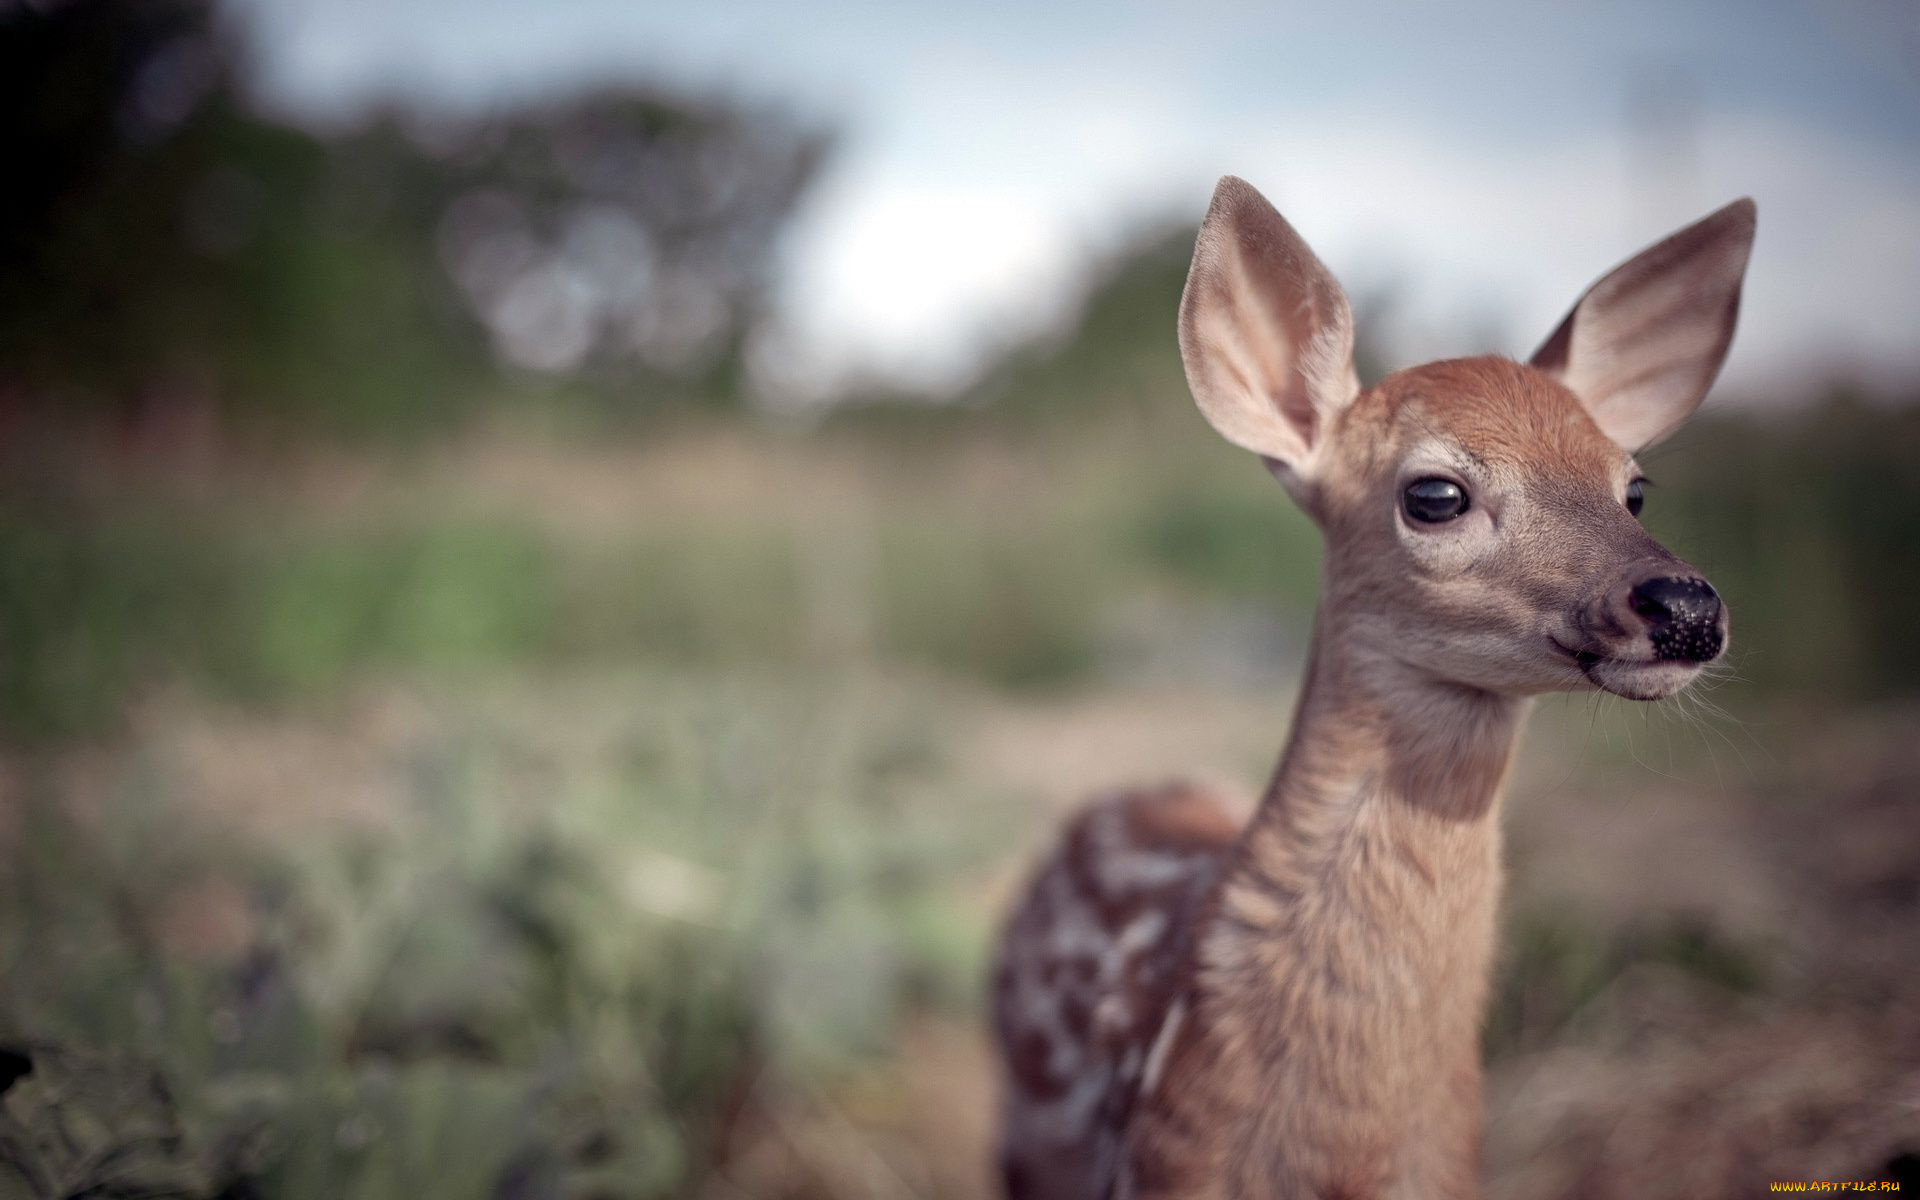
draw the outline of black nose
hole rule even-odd
[[[1632,589],[1628,602],[1633,611],[1646,621],[1657,658],[1705,663],[1718,655],[1725,644],[1721,623],[1722,606],[1717,592],[1703,579],[1687,577],[1658,577],[1641,582]]]

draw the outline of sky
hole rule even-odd
[[[942,4],[848,0],[673,4],[626,0],[235,0],[258,40],[271,102],[309,118],[345,118],[380,98],[477,107],[586,83],[625,80],[733,93],[839,130],[839,150],[790,231],[772,331],[755,353],[763,385],[778,397],[820,396],[853,378],[950,387],[997,349],[1063,319],[1091,265],[1149,231],[1197,221],[1220,174],[1243,175],[1271,197],[1354,294],[1393,295],[1391,344],[1406,361],[1483,350],[1526,354],[1595,276],[1649,242],[1742,194],[1758,199],[1761,226],[1727,383],[1764,398],[1840,372],[1882,381],[1920,376],[1920,7],[1907,0],[1620,2],[1252,4],[1231,0]]]

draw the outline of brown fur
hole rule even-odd
[[[1022,1132],[1003,1146],[1003,1167],[1011,1193],[1029,1197],[1082,1195],[1086,1180],[1111,1177],[1119,1165],[1126,1115],[1148,1063],[1149,1052],[1190,957],[1197,910],[1211,892],[1242,824],[1215,798],[1191,786],[1175,785],[1117,794],[1091,805],[1072,822],[1006,931],[995,973],[995,1023],[1010,1073],[1008,1122]]]
[[[1452,1198],[1476,1193],[1480,1128],[1479,1040],[1500,887],[1499,795],[1531,695],[1600,685],[1624,695],[1667,694],[1699,669],[1652,655],[1648,622],[1623,600],[1637,581],[1693,573],[1647,535],[1622,504],[1633,460],[1598,424],[1595,404],[1542,369],[1496,358],[1455,359],[1398,373],[1363,393],[1351,384],[1346,300],[1291,229],[1246,185],[1228,179],[1215,196],[1182,309],[1182,348],[1202,411],[1229,439],[1260,453],[1328,537],[1313,647],[1288,746],[1257,811],[1241,828],[1206,794],[1180,787],[1120,795],[1093,806],[1073,823],[1006,929],[996,979],[996,1018],[1008,1079],[1003,1161],[1014,1198]],[[1660,246],[1653,265],[1615,273],[1594,290],[1608,310],[1575,309],[1584,329],[1646,326],[1634,303],[1668,303],[1662,270],[1723,271],[1752,229],[1748,219],[1694,227],[1685,255]],[[1713,362],[1688,361],[1689,344],[1663,343],[1647,371],[1594,335],[1583,348],[1616,366],[1607,379],[1710,379],[1727,344],[1713,314],[1731,315],[1719,276],[1693,280],[1706,308],[1696,340]],[[1399,514],[1407,481],[1436,475],[1460,479],[1474,501],[1443,529]],[[1699,396],[1642,391],[1630,397],[1635,421],[1678,423]]]

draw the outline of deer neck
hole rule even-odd
[[[1402,1177],[1468,1174],[1478,1137],[1479,1043],[1499,888],[1498,799],[1526,707],[1525,701],[1442,683],[1406,667],[1323,608],[1288,748],[1222,882],[1217,908],[1197,947],[1196,1000],[1207,1012],[1218,1062],[1243,1064],[1243,1084],[1288,1100],[1245,1129],[1241,1161],[1263,1161],[1262,1149],[1320,1147],[1329,1154],[1397,1165]],[[1408,1165],[1415,1156],[1452,1155],[1444,1167]]]
[[[1489,827],[1527,709],[1527,700],[1441,680],[1398,659],[1390,635],[1371,629],[1366,618],[1335,616],[1322,604],[1289,740],[1264,796],[1253,828],[1262,832],[1289,830],[1311,835],[1314,817],[1341,818],[1371,806],[1386,812],[1423,815],[1439,827]],[[1324,848],[1316,838],[1250,847],[1297,861]]]

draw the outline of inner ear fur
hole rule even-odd
[[[1293,228],[1255,188],[1232,175],[1219,182],[1200,233],[1180,307],[1179,340],[1187,377],[1198,407],[1214,429],[1231,442],[1263,456],[1285,472],[1308,476],[1328,423],[1360,390],[1353,364],[1353,322],[1350,304],[1339,284]]]
[[[1625,449],[1633,452],[1659,441],[1681,425],[1701,403],[1725,362],[1735,331],[1744,276],[1756,230],[1757,210],[1753,201],[1743,197],[1634,256],[1592,285],[1530,360],[1532,365],[1560,380],[1576,394],[1600,428]]]

